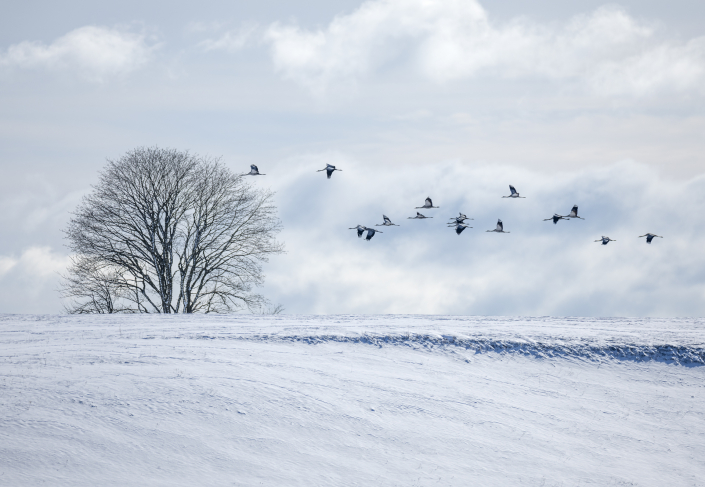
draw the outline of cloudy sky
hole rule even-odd
[[[94,183],[107,158],[117,158],[134,147],[160,145],[218,157],[238,173],[255,163],[268,175],[253,182],[276,190],[287,253],[267,263],[265,295],[291,313],[418,313],[494,315],[704,316],[705,306],[705,2],[633,0],[607,4],[591,0],[484,1],[464,0],[289,0],[172,2],[152,1],[92,2],[86,1],[17,1],[0,16],[0,313],[54,313],[62,310],[55,288],[68,256],[62,233],[72,211]],[[371,242],[359,240],[349,227],[381,223],[383,213],[402,226],[383,229]],[[460,237],[442,224],[460,211],[475,219]],[[428,221],[407,220],[429,195],[440,209],[427,211]],[[577,203],[584,221],[542,222],[555,213],[566,214]],[[343,169],[329,180],[316,171],[329,162]],[[649,246],[637,237],[648,231],[665,236]],[[486,233],[500,217],[510,234]],[[526,199],[502,199],[512,183]],[[618,240],[604,247],[593,241],[604,234]]]

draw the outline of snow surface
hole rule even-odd
[[[597,485],[692,486],[705,484],[705,319],[615,319],[493,318],[438,316],[86,316],[82,317],[3,315],[0,324],[0,486],[180,485],[281,486],[546,485]]]

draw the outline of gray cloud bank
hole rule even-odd
[[[237,52],[248,46],[269,46],[274,70],[321,95],[334,85],[356,82],[396,64],[407,65],[415,75],[439,83],[483,76],[512,79],[533,78],[574,82],[595,94],[613,96],[642,96],[664,91],[693,91],[701,95],[705,72],[705,35],[685,40],[665,33],[657,25],[634,18],[618,6],[604,6],[561,22],[540,22],[521,15],[505,22],[493,21],[484,6],[475,0],[368,0],[351,12],[335,16],[326,27],[308,30],[294,22],[276,22],[264,27],[253,21],[245,21],[232,30],[223,22],[190,22],[185,30],[197,36],[211,32],[218,35],[201,39],[192,48],[209,51]],[[47,44],[26,40],[12,45],[0,54],[0,67],[7,69],[27,69],[70,70],[92,81],[129,73],[147,64],[160,44],[151,36],[127,28],[87,25],[73,30]]]
[[[681,216],[685,212],[696,215],[705,210],[705,176],[681,182],[664,180],[653,169],[630,161],[599,168],[548,174],[515,167],[449,162],[399,170],[381,166],[366,166],[343,156],[330,155],[297,161],[284,177],[290,180],[279,191],[289,256],[279,257],[269,270],[267,289],[293,312],[395,313],[622,316],[650,315],[661,316],[705,314],[705,254],[700,250],[705,243],[705,229]],[[385,232],[368,242],[359,239],[349,227],[381,223],[383,212],[402,227],[379,228]],[[309,173],[315,162],[334,161],[345,170],[327,182]],[[444,223],[460,211],[475,219],[460,237]],[[575,203],[585,220],[560,221],[557,225],[542,220],[556,213],[566,215]],[[433,220],[408,220],[428,195],[440,209],[420,211]],[[501,199],[511,182],[527,199]],[[500,217],[510,234],[486,233]],[[649,245],[637,237],[648,232],[666,236]],[[605,247],[593,241],[604,235],[617,240]]]
[[[658,36],[651,26],[635,19],[618,7],[601,7],[591,13],[579,15],[562,24],[543,24],[520,17],[503,24],[491,23],[488,13],[479,2],[463,0],[428,1],[424,0],[377,0],[366,2],[351,14],[337,16],[326,28],[310,31],[294,25],[273,24],[264,35],[271,42],[275,67],[286,76],[320,93],[332,83],[364,76],[399,57],[408,57],[421,75],[438,82],[446,82],[485,74],[502,78],[541,78],[580,81],[596,93],[607,95],[646,95],[662,89],[700,90],[705,72],[705,37],[679,41]]]
[[[603,167],[552,174],[515,167],[453,161],[402,168],[367,164],[341,154],[324,154],[280,162],[256,183],[274,186],[285,229],[282,235],[289,253],[270,262],[265,293],[295,313],[391,313],[628,316],[701,316],[705,311],[705,229],[683,214],[697,215],[705,211],[705,176],[686,181],[665,181],[656,171],[638,163],[625,162]],[[10,311],[29,296],[45,295],[54,309],[59,301],[50,293],[67,261],[60,249],[31,246],[21,254],[0,256],[0,285],[5,289],[0,306]],[[369,242],[359,239],[349,227],[381,223],[383,212],[401,227],[384,228]],[[460,237],[444,223],[460,211],[475,219]],[[542,220],[557,213],[566,215],[575,203],[585,220],[560,221],[557,225]],[[408,220],[428,195],[440,209],[420,210],[432,220]],[[314,170],[329,161],[344,169],[330,180]],[[510,184],[514,184],[526,199],[502,199]],[[637,237],[648,232],[666,236],[649,245]],[[509,235],[486,233],[501,218]],[[605,247],[593,241],[604,234],[618,240]]]

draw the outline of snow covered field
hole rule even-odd
[[[358,485],[362,486],[589,485],[705,486],[705,320],[471,318],[444,316],[389,316],[263,317],[241,316],[4,316],[0,317],[0,486],[182,485],[297,486]]]

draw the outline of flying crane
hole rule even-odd
[[[385,215],[383,215],[383,220],[385,221],[381,224],[375,224],[375,226],[401,226],[399,225],[393,224],[389,218]]]
[[[611,241],[615,241],[617,240],[613,240],[608,237],[604,236],[602,236],[601,239],[597,240],[594,241],[596,242],[600,242],[603,244],[601,245],[606,245]]]
[[[651,244],[654,237],[662,238],[664,237],[656,235],[654,234],[648,233],[646,234],[641,236],[638,238],[646,237],[646,242],[647,244]]]
[[[375,234],[376,233],[384,233],[371,228],[366,228],[367,232],[366,241],[370,241],[371,239]]]
[[[357,230],[357,233],[358,237],[362,237],[363,232],[368,229],[366,227],[361,225],[357,225],[356,227],[348,228],[351,229]]]
[[[248,173],[243,174],[243,176],[246,175],[256,176],[259,175],[266,175],[261,173],[260,173],[257,166],[253,164],[249,167],[251,167],[251,171]]]
[[[524,198],[526,197],[521,197],[513,185],[509,185],[510,190],[511,194],[507,196],[502,196],[502,198]]]
[[[334,171],[343,171],[340,169],[336,169],[336,167],[332,165],[328,164],[327,163],[326,168],[319,170],[315,171],[317,172],[326,171],[327,175],[327,178],[330,179]]]
[[[457,235],[460,235],[465,229],[466,228],[474,228],[462,223],[458,223],[455,227],[455,231]]]
[[[511,233],[509,232],[505,232],[503,229],[503,223],[500,218],[498,221],[495,229],[491,230],[487,230],[486,232],[508,233]]]
[[[417,207],[414,209],[423,209],[440,208],[435,206],[434,207],[430,197],[427,197],[423,206],[421,207]]]
[[[543,221],[550,221],[552,220],[554,224],[558,224],[556,223],[560,220],[569,220],[569,218],[556,214],[554,214],[553,217],[552,217],[548,219],[544,219]]]
[[[450,223],[453,227],[455,225],[464,223],[465,220],[474,220],[470,218],[469,218],[464,214],[460,212],[459,211],[459,216],[457,217],[450,218]]]
[[[564,218],[570,218],[585,219],[578,216],[578,206],[576,205],[574,205],[569,214]]]

